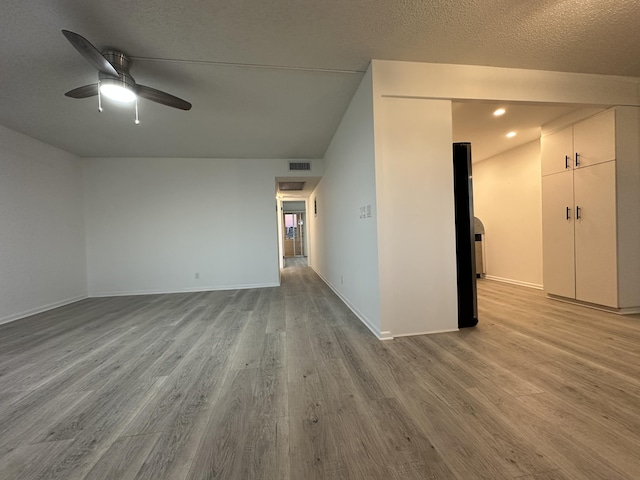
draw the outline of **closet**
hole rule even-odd
[[[551,295],[617,309],[628,309],[640,306],[640,145],[638,141],[639,124],[638,109],[634,107],[616,107],[541,137],[542,173],[543,271],[544,290]],[[628,235],[635,231],[634,238]]]

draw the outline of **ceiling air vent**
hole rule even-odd
[[[303,191],[305,182],[279,182],[279,190],[282,191]]]
[[[292,171],[311,171],[311,163],[309,162],[289,162],[289,170]]]

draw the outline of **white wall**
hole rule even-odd
[[[485,267],[487,277],[535,287],[542,288],[542,251],[540,142],[537,140],[498,155],[473,164],[474,207],[476,216],[483,222],[487,233],[484,239]]]
[[[259,287],[279,285],[278,256],[278,238],[275,191],[275,176],[287,176],[287,162],[282,160],[127,158],[86,159],[85,177],[87,252],[89,293],[94,296]]]
[[[341,297],[369,328],[379,337],[385,336],[380,327],[380,303],[378,273],[375,167],[374,156],[373,107],[371,75],[370,70],[365,75],[348,108],[324,157],[324,176],[310,197],[308,214],[309,254],[309,264]],[[371,204],[371,217],[360,219],[360,208]],[[314,199],[317,204],[317,216],[314,215]]]
[[[378,228],[382,316],[382,328],[395,336],[458,330],[452,146],[452,118],[451,101],[401,98],[376,98],[376,174],[378,189]]]
[[[81,161],[78,157],[0,126],[0,323],[23,317],[86,297],[85,252],[82,199],[82,172]]]
[[[617,199],[617,237],[619,304],[620,308],[631,308],[640,306],[640,161],[640,109],[631,107],[616,107],[616,177]]]

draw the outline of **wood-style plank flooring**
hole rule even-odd
[[[0,326],[0,480],[72,479],[267,479],[272,480],[353,479],[518,479],[522,480],[575,479],[640,479],[640,316],[623,317],[544,299],[543,292],[487,281],[479,281],[480,322],[477,328],[446,334],[403,338],[379,342],[310,269],[294,260],[284,269],[281,288],[92,299]]]

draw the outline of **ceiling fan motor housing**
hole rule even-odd
[[[101,52],[108,62],[119,72],[123,72],[128,73],[132,63],[128,56],[120,51],[114,50],[109,49]]]
[[[107,50],[101,53],[113,66],[119,74],[117,78],[102,72],[98,72],[101,84],[115,84],[128,89],[135,91],[136,83],[132,76],[128,73],[131,65],[131,61],[124,53],[114,50]]]
[[[112,84],[116,85],[135,91],[136,89],[136,85],[135,81],[131,75],[125,72],[119,72],[119,76],[117,78],[110,75],[99,72],[99,79],[101,84]]]

